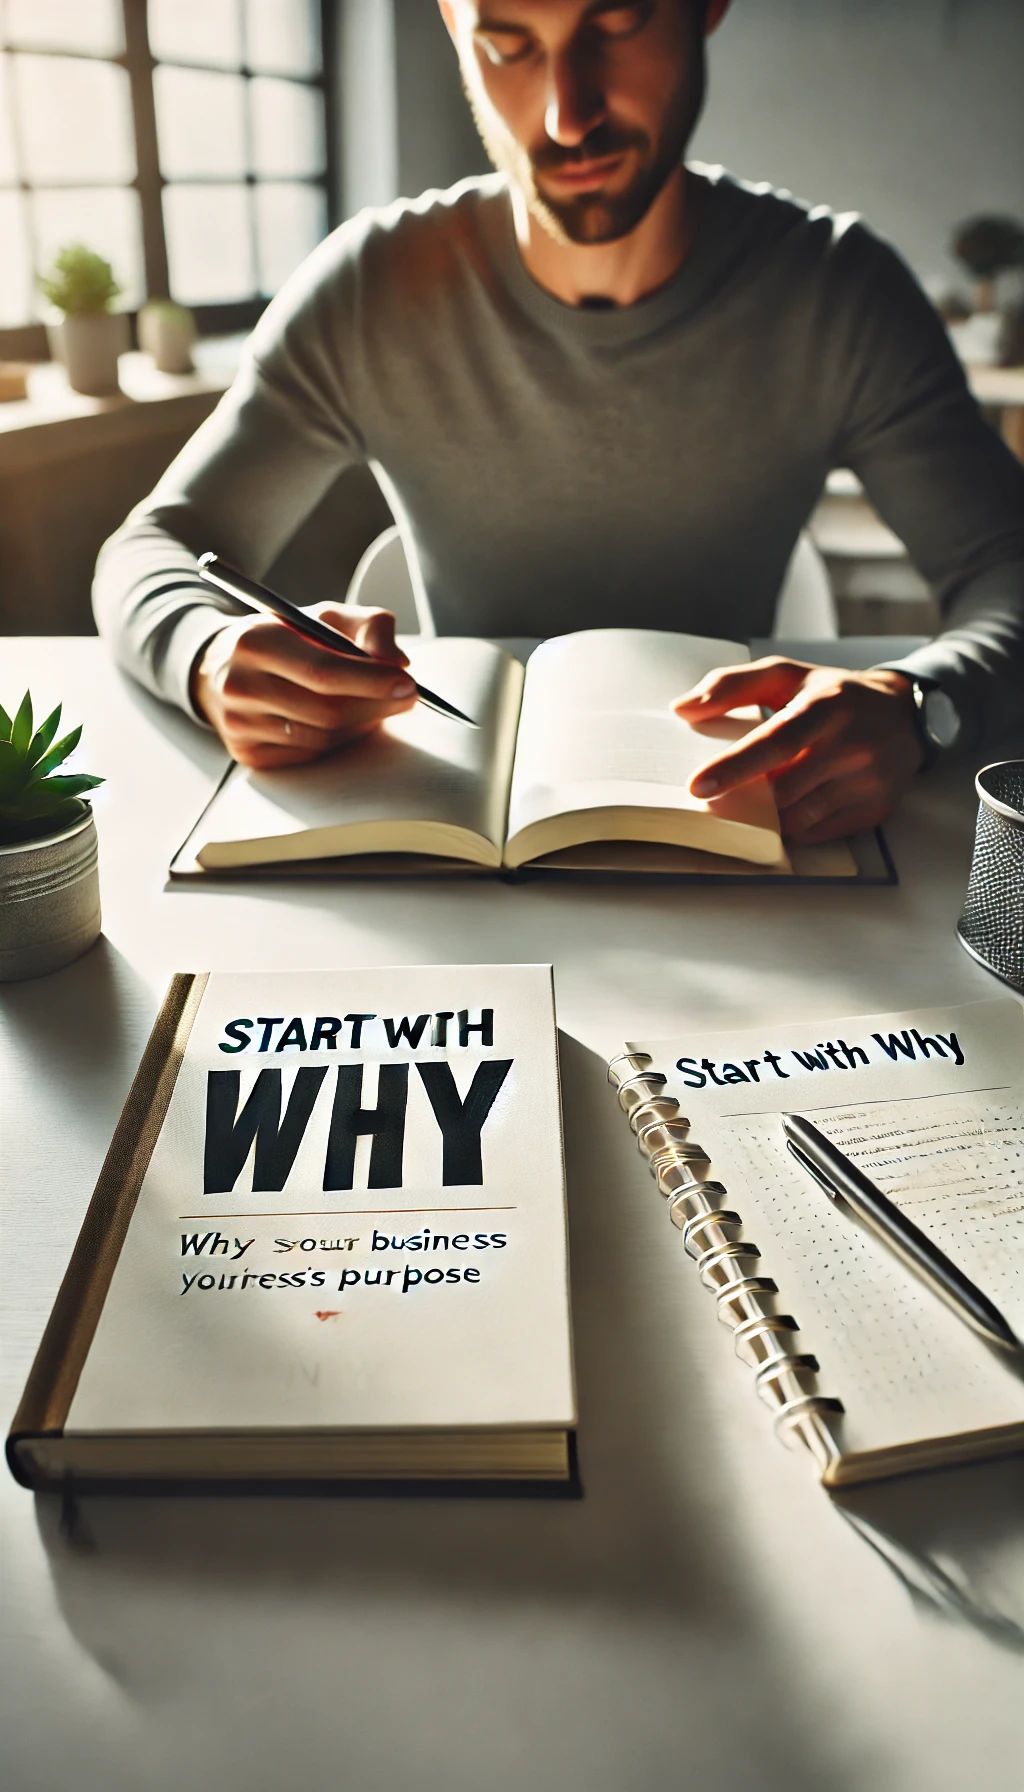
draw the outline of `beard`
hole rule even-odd
[[[656,138],[608,119],[595,127],[580,144],[569,149],[548,139],[530,151],[514,140],[501,124],[486,116],[468,85],[464,88],[483,144],[494,166],[521,192],[532,215],[555,240],[588,246],[611,242],[629,235],[642,221],[672,174],[679,168],[704,104],[705,62],[702,43],[666,109],[666,118]],[[544,174],[619,154],[633,154],[635,169],[623,189],[610,193],[598,189],[558,199],[543,189]]]

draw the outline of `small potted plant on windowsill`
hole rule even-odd
[[[140,348],[151,356],[158,371],[170,374],[186,374],[194,371],[192,347],[196,338],[195,320],[191,311],[168,298],[152,298],[139,310],[137,322],[137,333]]]
[[[80,726],[55,742],[61,705],[34,731],[31,699],[27,692],[13,720],[0,706],[0,982],[40,975],[69,963],[93,944],[101,928],[95,827],[91,807],[82,797],[104,780],[89,774],[57,774],[57,769],[73,751],[81,736]]]
[[[118,356],[127,345],[125,316],[110,309],[120,290],[109,262],[82,244],[70,244],[59,252],[49,275],[39,280],[42,293],[61,316],[59,324],[49,326],[51,354],[63,361],[72,390],[96,397],[118,391]]]

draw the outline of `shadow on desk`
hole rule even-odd
[[[122,691],[134,711],[169,743],[202,771],[209,773],[211,779],[210,794],[229,763],[227,752],[219,738],[213,731],[174,706],[155,697],[126,673],[119,671],[118,680]]]
[[[74,1127],[71,1105],[108,1119],[107,1131],[111,1134],[138,1064],[140,1035],[144,1040],[151,1021],[154,995],[124,956],[102,933],[92,948],[55,977],[50,975],[2,985],[4,1027],[16,1045],[20,1073],[55,1084],[63,1090],[68,1125]]]
[[[1006,1648],[1024,1654],[1024,1586],[1007,1584],[1001,1564],[1020,1557],[1019,1543],[1024,1533],[1024,1458],[1016,1458],[943,1470],[861,1488],[833,1496],[836,1509],[899,1579],[916,1605],[976,1632]]]

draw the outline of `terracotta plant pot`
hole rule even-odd
[[[0,981],[12,981],[42,975],[65,966],[86,951],[99,936],[101,925],[96,832],[91,807],[83,803],[84,816],[57,834],[12,845],[0,846]]]

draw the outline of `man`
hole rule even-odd
[[[1024,661],[1024,472],[977,413],[939,321],[898,258],[859,224],[682,163],[703,102],[706,40],[730,0],[440,0],[471,104],[498,175],[353,219],[316,251],[261,319],[235,386],[100,559],[95,612],[123,662],[155,690],[207,718],[239,761],[263,767],[296,763],[326,752],[412,702],[388,616],[321,611],[378,656],[362,666],[315,650],[272,621],[228,621],[196,574],[194,555],[211,547],[259,577],[347,463],[368,461],[385,488],[442,633],[523,634],[627,623],[733,637],[767,633],[789,554],[833,464],[851,466],[939,593],[948,629],[934,644],[894,666],[856,675],[775,660],[721,671],[678,702],[679,714],[698,719],[754,702],[775,713],[695,780],[694,794],[710,797],[759,774],[773,778],[785,833],[795,842],[827,839],[880,821],[926,758],[952,744],[976,746],[1018,710]]]

